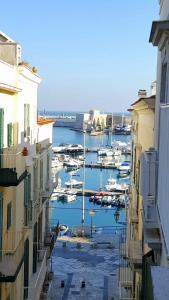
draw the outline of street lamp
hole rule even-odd
[[[95,214],[95,210],[94,209],[90,209],[89,208],[88,213],[91,217],[91,237],[92,239],[92,235],[93,223],[93,218]]]

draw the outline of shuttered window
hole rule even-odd
[[[47,157],[47,180],[49,180],[50,170],[50,155],[48,152]]]
[[[160,98],[160,102],[164,104],[166,103],[166,99],[167,83],[167,79],[166,81],[167,75],[167,64],[166,62],[163,66],[162,64],[161,77],[161,83]]]
[[[4,109],[0,108],[0,149],[4,148],[3,147],[3,143],[4,133]]]
[[[24,220],[25,218],[24,222],[25,226],[27,226],[29,221],[33,220],[32,219],[32,209],[31,192],[31,174],[29,174],[24,180],[24,203],[25,215]]]
[[[7,230],[10,228],[11,224],[11,220],[12,218],[11,217],[12,213],[11,215],[12,210],[12,206],[11,201],[9,204],[8,202],[7,209]]]
[[[43,160],[41,160],[40,163],[40,188],[43,189]]]
[[[24,104],[24,137],[29,137],[30,135],[30,104]]]
[[[13,142],[13,128],[12,123],[9,123],[7,126],[7,137],[8,147],[12,146]]]

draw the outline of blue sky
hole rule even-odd
[[[113,0],[50,0],[46,1],[34,0],[25,1],[17,0],[10,0],[1,2],[0,30],[22,44],[22,58],[38,68],[39,74],[42,78],[38,95],[38,104],[40,109],[53,110],[77,110],[99,109],[103,111],[125,111],[136,98],[138,89],[143,88],[149,90],[151,82],[156,78],[156,50],[148,41],[152,21],[158,19],[159,6],[157,0],[140,1],[128,0],[119,1]]]

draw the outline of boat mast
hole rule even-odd
[[[84,155],[83,160],[83,183],[82,198],[82,235],[84,235],[84,227],[85,211],[85,201],[84,197],[85,183],[85,149],[86,151],[85,146],[85,133],[87,132],[83,131],[83,157]]]

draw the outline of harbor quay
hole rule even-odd
[[[55,247],[52,253],[52,261],[53,279],[49,287],[48,294],[48,299],[52,300],[56,299],[61,300],[89,299],[98,300],[119,300],[118,274],[118,270],[120,262],[119,249],[119,242],[124,232],[124,228],[117,228],[113,227],[108,230],[105,228],[101,228],[96,231],[94,229],[91,238],[81,237],[76,237],[72,238],[64,236],[58,237]]]

